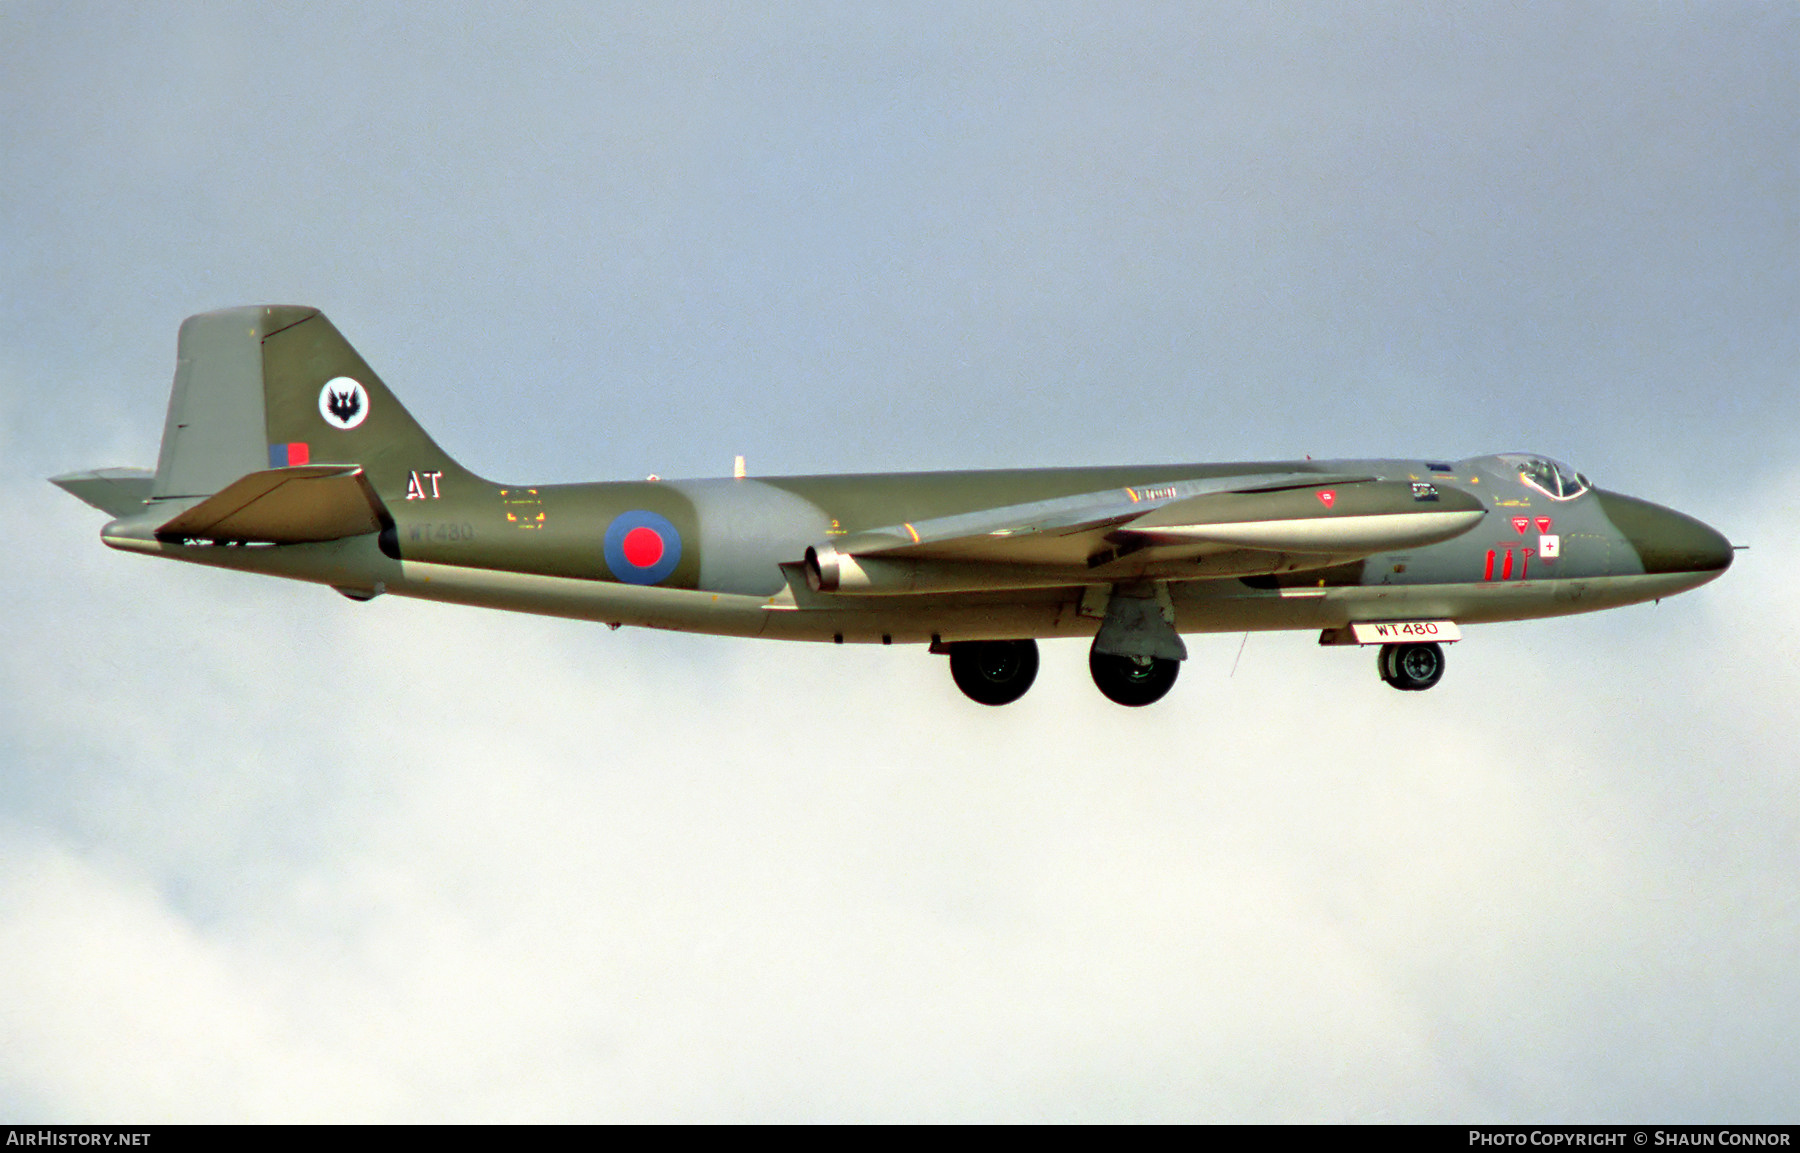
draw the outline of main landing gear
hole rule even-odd
[[[1162,699],[1174,684],[1187,651],[1174,627],[1174,612],[1164,584],[1140,581],[1116,584],[1108,590],[1101,622],[1090,653],[1090,672],[1101,693],[1116,704],[1140,708]],[[1038,670],[1038,652],[1033,640],[942,642],[934,637],[932,652],[949,652],[953,679],[968,697],[986,705],[1003,705],[1019,699],[1029,688]],[[1089,598],[1083,594],[1083,615],[1097,615],[1086,607]]]
[[[1021,698],[1034,682],[1040,664],[1036,642],[1028,640],[959,642],[947,645],[951,674],[959,689],[973,701],[992,706],[1007,705]],[[1129,708],[1150,705],[1166,695],[1178,677],[1180,662],[1165,658],[1120,656],[1091,651],[1089,665],[1095,684],[1106,698]]]
[[[1442,647],[1436,643],[1383,644],[1378,653],[1378,669],[1382,680],[1394,688],[1404,691],[1422,691],[1435,686],[1444,674],[1445,658]]]
[[[979,641],[954,643],[948,646],[951,672],[957,686],[970,698],[979,703],[994,706],[1009,704],[1023,696],[1033,683],[1039,667],[1038,651],[1035,641],[1027,639],[1014,641]]]
[[[1093,680],[1103,695],[1117,704],[1130,707],[1146,706],[1160,700],[1173,686],[1179,673],[1180,662],[1166,658],[1121,656],[1091,651],[1089,664]]]

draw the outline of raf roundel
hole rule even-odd
[[[613,575],[623,582],[644,585],[658,584],[672,574],[681,557],[681,538],[673,523],[659,514],[644,510],[632,510],[619,515],[609,525],[604,538],[604,558]]]
[[[366,388],[353,378],[339,376],[327,381],[320,391],[318,405],[321,417],[331,426],[340,430],[354,429],[365,420],[369,412],[369,397]]]

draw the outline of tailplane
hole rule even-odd
[[[149,470],[134,468],[106,468],[62,475],[50,478],[52,482],[88,504],[116,518],[128,517],[141,512],[149,496],[155,474]]]

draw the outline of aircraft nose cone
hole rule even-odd
[[[1613,493],[1600,492],[1599,496],[1608,517],[1638,553],[1647,574],[1672,573],[1707,573],[1717,575],[1729,567],[1734,555],[1732,545],[1723,535],[1699,520],[1663,506]]]

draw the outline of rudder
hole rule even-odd
[[[178,357],[156,472],[149,494],[152,501],[212,495],[245,474],[267,467],[261,341],[266,308],[239,308],[191,316],[182,323],[178,339]]]

